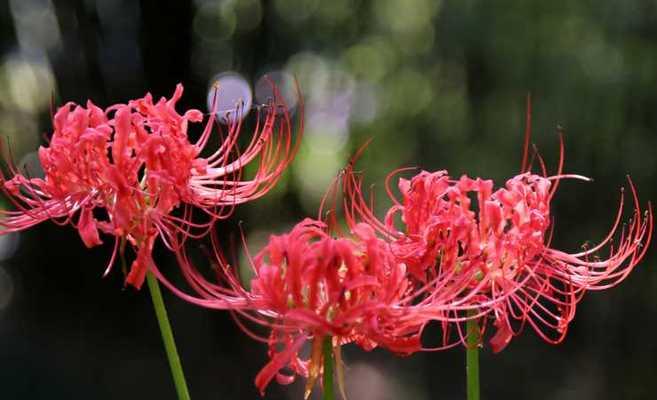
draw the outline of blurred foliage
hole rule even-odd
[[[0,132],[6,137],[16,161],[39,147],[42,133],[50,131],[49,106],[53,97],[56,103],[92,101],[103,106],[151,93],[169,96],[178,81],[187,87],[182,106],[202,108],[214,75],[233,70],[254,84],[263,74],[278,71],[297,78],[304,97],[306,134],[300,153],[279,188],[260,201],[240,208],[235,219],[219,227],[225,237],[238,235],[236,220],[242,220],[253,251],[270,233],[282,231],[304,216],[315,216],[321,195],[354,151],[369,138],[374,139],[357,166],[373,186],[379,213],[388,205],[381,186],[388,171],[406,166],[493,178],[499,184],[519,170],[527,93],[533,98],[533,140],[554,172],[558,153],[557,124],[566,131],[566,171],[594,177],[594,183],[564,182],[555,201],[555,245],[568,251],[602,237],[611,224],[626,173],[632,176],[643,202],[655,198],[657,166],[657,2],[645,0],[564,1],[486,0],[354,0],[199,0],[192,2],[11,0],[0,5]],[[13,300],[0,313],[0,383],[11,398],[105,398],[172,397],[168,374],[148,302],[140,293],[120,292],[120,276],[99,280],[108,249],[87,251],[72,230],[46,225],[24,235],[17,256],[2,263],[15,287]],[[583,399],[653,398],[657,392],[657,344],[657,280],[653,253],[619,288],[584,299],[568,339],[557,348],[542,343],[529,330],[500,355],[483,354],[482,391],[488,398]],[[170,297],[173,319],[194,398],[256,398],[252,379],[266,360],[265,347],[241,335],[227,315],[197,309]],[[369,354],[348,351],[346,360],[376,388],[358,398],[464,398],[461,350],[398,359],[379,351]],[[271,388],[269,398],[300,398],[301,385]]]

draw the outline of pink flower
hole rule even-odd
[[[405,313],[409,283],[404,265],[396,261],[390,252],[387,244],[376,236],[373,229],[366,224],[356,224],[348,237],[331,237],[325,224],[315,220],[307,219],[294,226],[289,233],[271,236],[269,242],[251,261],[254,275],[249,290],[245,289],[221,255],[217,257],[222,285],[208,282],[191,264],[184,254],[180,257],[180,264],[199,297],[185,295],[160,276],[160,280],[182,298],[205,307],[236,310],[246,320],[270,329],[269,337],[259,337],[238,320],[245,332],[255,339],[268,343],[270,360],[255,378],[256,385],[263,392],[273,378],[283,384],[291,383],[297,375],[307,377],[306,396],[310,394],[316,380],[322,377],[322,342],[328,338],[332,340],[335,357],[340,360],[340,345],[353,342],[367,350],[380,346],[397,353],[408,354],[420,350],[420,326],[414,321],[405,319]],[[311,357],[306,361],[299,356],[302,344],[312,341]]]
[[[390,316],[405,294],[407,286],[404,267],[392,259],[384,243],[375,237],[373,230],[365,224],[356,225],[353,230],[353,239],[329,237],[321,223],[307,219],[293,228],[289,234],[271,237],[269,244],[253,259],[256,276],[251,283],[251,295],[261,303],[256,313],[274,316],[272,338],[289,338],[284,343],[293,343],[300,338],[311,339],[320,343],[324,337],[332,337],[335,346],[353,341],[368,350],[380,345],[397,352],[407,353],[419,349],[419,336],[413,335],[409,338],[403,335],[403,328],[390,322]],[[282,356],[293,372],[315,378],[312,369],[318,369],[320,360],[312,360],[308,368],[298,368],[303,364],[298,358],[298,354],[276,353],[275,343],[270,343],[271,365],[280,365]],[[273,370],[265,367],[255,380],[262,391],[273,376]]]
[[[203,113],[193,109],[179,114],[174,107],[184,91],[179,84],[170,100],[163,98],[154,103],[151,95],[102,110],[89,101],[85,107],[69,102],[58,110],[53,118],[54,132],[48,146],[39,148],[39,158],[45,174],[44,179],[28,177],[10,165],[11,175],[2,177],[2,188],[15,207],[15,211],[2,211],[0,234],[23,230],[46,220],[75,226],[87,248],[102,244],[99,232],[115,237],[114,250],[106,272],[110,270],[122,242],[129,242],[137,255],[125,281],[138,289],[142,284],[146,273],[153,265],[151,254],[156,237],[161,237],[170,250],[179,247],[186,237],[197,237],[207,232],[215,220],[227,217],[237,205],[264,195],[277,180],[294,155],[298,144],[292,144],[292,126],[287,112],[271,105],[264,108],[264,114],[259,113],[252,139],[246,149],[239,149],[237,143],[241,130],[241,121],[232,122],[224,135],[219,128],[217,149],[208,149],[216,119],[210,115],[198,140],[193,144],[188,137],[188,125],[203,122]],[[200,208],[208,217],[204,222],[192,221],[190,207]],[[243,167],[250,163],[256,164],[257,170],[251,179],[242,178]]]
[[[348,199],[344,208],[349,227],[362,221],[377,227],[379,234],[389,242],[396,258],[405,265],[425,298],[417,304],[431,309],[436,299],[441,299],[439,316],[445,330],[443,346],[465,342],[463,327],[457,325],[455,342],[449,332],[454,324],[445,322],[444,307],[446,296],[452,296],[452,321],[457,324],[477,312],[477,318],[489,314],[480,321],[492,320],[497,330],[490,343],[494,352],[502,350],[527,322],[544,339],[552,343],[563,341],[569,323],[574,317],[576,305],[586,290],[597,290],[614,286],[624,279],[643,257],[652,235],[652,210],[642,211],[634,187],[630,181],[634,209],[632,219],[624,228],[620,228],[623,206],[622,199],[613,228],[602,242],[583,252],[569,253],[550,247],[552,223],[550,204],[559,181],[564,178],[589,179],[575,175],[540,176],[526,172],[509,179],[504,187],[494,190],[493,181],[464,176],[457,180],[451,179],[446,171],[430,172],[422,171],[409,180],[399,179],[400,200],[388,189],[393,204],[382,223],[375,217],[362,193],[360,177],[352,171],[353,160],[343,174],[343,189]],[[439,319],[430,311],[425,311],[426,318]],[[611,238],[620,235],[620,240],[614,245]],[[387,179],[388,184],[399,171],[395,171]],[[609,250],[606,258],[601,257],[605,247]]]

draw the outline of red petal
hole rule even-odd
[[[154,236],[147,239],[146,244],[141,246],[138,250],[137,258],[133,262],[129,273],[126,279],[126,283],[131,285],[137,289],[140,289],[145,279],[145,276],[150,266],[153,262],[152,257],[152,250],[155,237]]]
[[[510,328],[506,323],[498,321],[495,324],[497,328],[495,335],[491,338],[489,342],[491,346],[492,351],[495,353],[502,351],[510,342],[513,336],[513,334]]]
[[[286,366],[292,357],[300,348],[307,338],[303,336],[296,340],[293,344],[281,352],[276,354],[261,370],[257,375],[255,379],[255,383],[263,396],[266,388],[272,379],[277,375],[280,370]]]
[[[100,240],[98,230],[96,225],[96,221],[93,216],[91,208],[83,208],[80,213],[80,216],[78,222],[78,230],[82,240],[87,247],[90,248],[102,244],[102,241]]]

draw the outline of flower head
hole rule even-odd
[[[435,299],[441,299],[437,313],[426,312],[427,319],[442,319],[445,330],[450,330],[453,324],[445,322],[443,303],[447,296],[453,296],[451,311],[457,324],[464,319],[457,315],[478,313],[477,318],[486,315],[482,321],[491,321],[497,329],[490,342],[493,351],[501,351],[527,322],[546,341],[557,343],[565,337],[568,325],[574,316],[576,305],[586,290],[597,290],[615,285],[625,278],[644,256],[652,231],[652,212],[641,210],[635,188],[630,181],[634,210],[630,223],[620,228],[623,206],[622,199],[613,228],[602,242],[582,252],[568,253],[551,247],[552,221],[550,206],[559,181],[566,178],[589,180],[581,176],[562,174],[563,145],[559,171],[555,176],[543,176],[525,172],[508,180],[504,187],[495,190],[493,181],[463,176],[457,180],[450,178],[446,171],[429,172],[421,171],[409,180],[399,179],[400,200],[387,188],[393,203],[383,221],[378,220],[364,198],[361,187],[362,178],[353,172],[353,160],[342,174],[343,189],[348,199],[344,208],[349,227],[364,221],[377,228],[379,234],[389,242],[394,256],[406,265],[424,299],[419,303],[431,310]],[[444,346],[465,342],[463,328],[457,325],[456,341],[450,343],[452,335],[444,334]],[[387,179],[388,184],[400,171],[395,171]],[[602,258],[603,248],[609,248],[608,256]],[[613,236],[620,236],[620,240],[614,245]]]
[[[100,232],[115,237],[114,251],[107,270],[111,268],[117,252],[126,241],[135,249],[136,257],[125,282],[139,288],[142,284],[147,271],[153,264],[151,255],[156,237],[162,237],[167,247],[174,248],[186,237],[203,234],[216,219],[228,217],[235,205],[263,196],[276,181],[295,153],[296,148],[291,139],[291,123],[287,112],[280,113],[280,107],[264,107],[264,114],[259,113],[253,137],[246,149],[239,149],[237,143],[242,123],[234,118],[225,135],[219,134],[220,146],[214,151],[208,149],[214,126],[214,116],[209,117],[201,136],[195,143],[189,142],[188,125],[203,122],[203,113],[193,109],[179,114],[174,107],[183,94],[183,85],[178,85],[172,97],[154,102],[151,95],[102,110],[89,101],[85,107],[69,102],[58,110],[53,119],[54,131],[49,144],[39,149],[39,159],[45,173],[45,178],[31,178],[10,165],[10,175],[2,177],[2,188],[17,210],[1,212],[0,234],[23,230],[46,220],[75,226],[87,248],[102,244]],[[209,218],[204,223],[191,220],[191,206],[202,209]],[[257,171],[252,179],[242,179],[243,166],[257,161]],[[172,211],[181,208],[180,215],[173,215]]]
[[[349,235],[333,238],[324,222],[307,219],[294,226],[287,234],[271,236],[267,244],[250,260],[254,275],[248,289],[236,278],[235,273],[219,253],[216,258],[220,275],[219,283],[209,283],[182,252],[180,259],[181,269],[196,292],[196,297],[186,295],[161,276],[159,280],[184,299],[204,307],[233,310],[248,321],[270,329],[269,337],[261,337],[253,332],[237,319],[238,323],[250,337],[268,343],[270,360],[256,377],[256,385],[263,392],[273,378],[282,383],[291,383],[297,374],[307,378],[307,396],[312,389],[315,382],[322,377],[322,343],[330,339],[336,359],[340,360],[340,346],[352,342],[367,350],[380,346],[397,353],[408,354],[420,350],[420,325],[405,315],[409,286],[405,266],[393,257],[387,244],[376,236],[374,230],[366,224],[355,225]],[[301,347],[308,341],[313,342],[310,359],[305,360],[300,357]],[[338,378],[341,366],[338,362]]]
[[[287,342],[294,343],[298,338],[309,339],[320,342],[326,337],[331,337],[335,346],[354,341],[367,350],[381,345],[398,352],[408,352],[420,344],[416,337],[407,338],[399,327],[389,323],[389,316],[395,312],[391,309],[403,298],[407,288],[404,266],[392,259],[384,243],[379,240],[369,226],[362,224],[354,227],[353,238],[333,238],[326,233],[326,227],[317,221],[306,220],[293,228],[289,234],[271,237],[269,243],[253,260],[256,275],[251,284],[251,293],[260,303],[258,312],[274,317],[272,337],[279,338],[288,337]],[[308,368],[297,368],[302,365],[296,352],[289,357],[283,352],[292,371],[304,375],[309,375],[312,381],[316,376],[320,360],[311,359]],[[265,367],[255,381],[262,390],[272,376],[269,369]],[[278,353],[273,358],[270,365],[280,364]],[[275,353],[275,347],[270,347],[270,353]]]

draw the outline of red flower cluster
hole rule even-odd
[[[234,117],[225,134],[217,134],[220,143],[214,151],[208,148],[213,139],[214,115],[209,117],[198,140],[191,144],[188,135],[188,125],[203,122],[203,113],[193,109],[179,115],[175,107],[183,92],[183,85],[178,85],[171,99],[154,102],[151,95],[102,110],[89,101],[85,107],[70,102],[59,109],[53,118],[54,132],[48,146],[39,149],[39,158],[45,174],[45,178],[30,178],[9,163],[10,176],[2,176],[1,188],[16,207],[16,211],[1,211],[0,220],[1,234],[23,230],[46,220],[76,226],[86,247],[101,245],[100,232],[116,237],[114,249],[106,274],[110,269],[120,248],[122,252],[126,239],[137,253],[125,282],[139,288],[153,262],[151,255],[156,238],[161,237],[170,250],[179,247],[186,237],[196,237],[207,231],[215,220],[227,217],[236,205],[260,197],[269,190],[292,159],[296,149],[291,139],[292,129],[287,111],[280,109],[281,100],[265,108],[265,114],[259,113],[253,137],[246,149],[240,149],[237,144],[241,129],[240,119]],[[242,179],[242,168],[257,160],[257,171],[251,179]],[[208,219],[200,224],[191,219],[191,206],[206,212]],[[177,208],[183,208],[178,215],[171,214]]]
[[[607,288],[622,281],[644,256],[652,233],[653,219],[650,207],[645,212],[641,209],[634,186],[630,183],[634,209],[631,221],[621,228],[623,199],[611,231],[599,244],[585,251],[571,254],[551,248],[552,224],[550,204],[561,179],[589,180],[583,176],[562,174],[563,157],[557,174],[552,176],[533,174],[526,171],[508,180],[504,187],[496,189],[492,181],[464,176],[458,179],[451,179],[446,171],[430,172],[422,171],[410,179],[399,179],[400,200],[394,196],[389,184],[400,171],[392,171],[386,185],[393,205],[382,220],[378,219],[362,190],[362,176],[352,170],[359,151],[329,192],[319,212],[333,201],[328,225],[314,220],[305,220],[286,234],[271,237],[268,244],[251,260],[254,276],[249,289],[245,287],[220,252],[216,252],[220,283],[209,283],[182,252],[179,256],[181,269],[199,297],[188,296],[159,276],[164,283],[185,299],[201,306],[233,310],[246,319],[271,330],[269,337],[259,337],[236,318],[241,328],[251,336],[269,344],[270,361],[257,376],[256,383],[262,392],[275,376],[280,383],[290,383],[296,374],[308,377],[306,394],[323,373],[321,343],[329,337],[337,360],[342,344],[353,342],[367,350],[379,346],[404,355],[423,350],[437,350],[467,343],[464,323],[473,319],[479,322],[481,338],[490,324],[497,328],[489,343],[494,352],[502,350],[527,323],[545,340],[555,344],[563,339],[578,302],[586,291]],[[430,321],[437,321],[443,328],[442,343],[436,348],[423,348],[420,339],[424,329]],[[309,360],[302,360],[299,355],[302,345],[309,340],[313,342]],[[341,209],[349,231],[341,233],[335,217]],[[337,200],[338,185],[344,194],[344,201]],[[600,257],[605,248],[609,250],[606,258]]]
[[[319,210],[322,217],[326,203],[332,200],[329,223],[306,219],[284,234],[271,236],[267,245],[249,260],[255,277],[245,286],[223,255],[213,234],[218,280],[210,281],[192,263],[185,250],[184,240],[205,235],[217,219],[227,218],[238,204],[261,197],[274,185],[295,154],[299,142],[293,144],[291,121],[280,97],[259,110],[253,137],[244,149],[238,147],[242,119],[230,117],[227,131],[217,133],[218,147],[212,151],[214,115],[209,118],[197,142],[189,142],[188,124],[203,122],[203,114],[196,109],[180,114],[174,109],[184,90],[180,84],[171,99],[154,102],[150,95],[102,110],[89,102],[86,107],[68,103],[54,115],[54,131],[49,145],[38,150],[45,178],[30,178],[9,163],[9,176],[2,176],[1,188],[17,209],[0,213],[0,234],[22,230],[46,220],[76,226],[86,247],[101,245],[101,233],[115,237],[114,249],[107,271],[128,242],[137,254],[125,282],[139,288],[149,270],[177,296],[202,307],[231,310],[247,335],[268,344],[270,360],[256,377],[256,385],[262,392],[273,379],[286,385],[298,375],[307,377],[306,398],[317,380],[323,380],[324,343],[330,343],[337,364],[338,382],[342,383],[340,347],[353,342],[367,351],[379,346],[399,354],[447,348],[468,342],[463,324],[476,319],[483,335],[492,324],[497,332],[489,339],[493,352],[501,351],[526,323],[551,344],[563,340],[578,303],[586,291],[609,288],[623,280],[645,255],[653,227],[652,210],[643,211],[631,180],[633,215],[628,224],[622,225],[623,199],[611,231],[599,244],[574,254],[551,248],[553,222],[549,211],[560,179],[589,180],[583,176],[563,174],[563,145],[557,174],[548,177],[541,159],[542,176],[529,172],[526,135],[522,171],[497,190],[491,180],[466,177],[452,179],[446,171],[418,173],[410,179],[398,179],[399,198],[393,194],[390,183],[402,170],[392,171],[385,182],[392,205],[382,219],[377,218],[362,189],[362,176],[352,169],[361,149],[335,182]],[[176,254],[183,275],[196,294],[191,296],[170,283],[157,269],[151,257],[157,237]],[[441,342],[436,348],[423,347],[421,337],[426,326],[434,320],[443,327]],[[261,336],[251,331],[244,321],[266,327],[270,334]],[[257,165],[253,178],[243,179],[242,170],[249,163]],[[199,209],[208,217],[200,223],[192,219],[192,209]],[[335,219],[342,213],[349,232],[342,233]],[[302,345],[312,342],[310,357],[302,357]],[[345,197],[338,201],[338,187]]]

